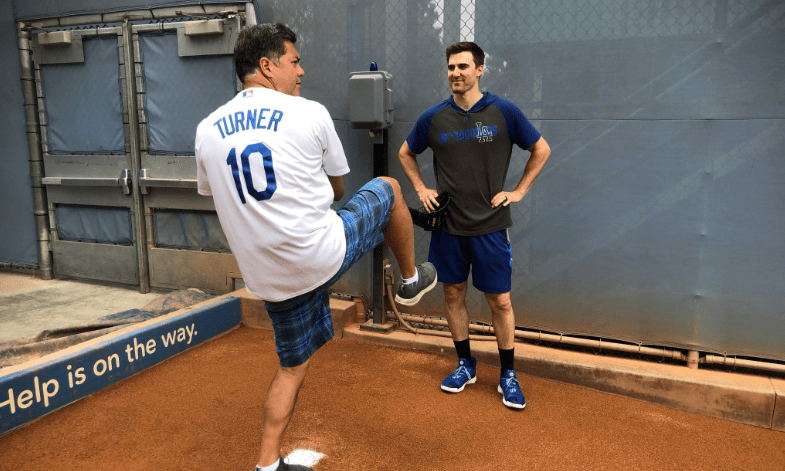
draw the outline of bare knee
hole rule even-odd
[[[378,177],[388,182],[392,187],[394,195],[394,204],[397,204],[403,200],[402,191],[400,184],[395,178],[383,176],[382,177]]]
[[[393,187],[393,191],[397,194],[401,192],[401,189],[400,184],[397,179],[391,177],[385,176],[382,176],[378,177],[388,182]]]
[[[490,294],[486,293],[486,299],[493,314],[500,313],[507,313],[512,311],[512,307],[510,294],[509,293],[494,294]]]
[[[310,358],[303,363],[303,364],[291,367],[287,367],[279,366],[278,375],[282,376],[281,377],[300,382],[304,379],[309,369],[310,363]]]
[[[444,283],[443,285],[445,304],[448,308],[452,308],[460,306],[464,303],[467,290],[467,287],[466,283],[456,284],[452,284]]]

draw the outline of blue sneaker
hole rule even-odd
[[[503,396],[503,402],[505,406],[515,409],[523,409],[526,405],[524,396],[522,392],[514,370],[507,370],[502,373],[500,380],[500,383],[497,389]]]
[[[474,384],[476,381],[476,360],[473,356],[470,360],[460,359],[458,366],[451,375],[446,378],[441,385],[441,389],[446,392],[457,393],[462,391],[466,384]]]

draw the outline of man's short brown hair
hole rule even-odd
[[[234,59],[235,69],[239,79],[244,82],[247,77],[255,72],[259,67],[259,61],[265,56],[278,66],[280,58],[286,51],[285,42],[295,43],[297,39],[296,34],[288,27],[280,23],[274,24],[258,24],[245,27],[240,32],[234,48]]]
[[[446,58],[449,63],[450,56],[467,51],[471,52],[475,63],[475,68],[485,64],[484,63],[485,52],[475,43],[473,42],[460,42],[453,44],[446,49]]]

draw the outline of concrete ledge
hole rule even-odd
[[[260,329],[272,330],[271,321],[264,307],[264,301],[248,292],[245,288],[230,293],[234,296],[240,299],[241,304],[242,324],[248,327]]]
[[[331,298],[330,303],[331,312],[335,334],[335,338],[341,339],[347,326],[354,324],[356,324],[356,314],[357,304],[353,301]]]
[[[580,353],[516,342],[516,362],[521,373],[630,397],[684,411],[702,414],[766,428],[785,431],[785,381],[765,377],[687,368],[673,365]],[[343,338],[366,342],[454,355],[454,347],[451,338],[415,334],[399,329],[385,335],[361,330],[356,324],[345,328]],[[472,354],[483,364],[498,366],[498,351],[495,341],[473,341]]]
[[[785,380],[773,378],[771,379],[776,395],[775,408],[772,419],[772,428],[779,431],[785,432]]]
[[[272,330],[272,326],[270,318],[264,306],[264,301],[247,291],[248,290],[244,288],[231,293],[231,295],[239,298],[241,303],[242,319],[243,325],[253,328],[261,329]],[[331,313],[335,335],[335,338],[340,339],[346,326],[356,322],[356,305],[353,301],[331,298],[330,303]]]

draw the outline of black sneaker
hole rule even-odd
[[[287,464],[282,459],[276,471],[314,471],[312,468],[301,465]]]
[[[426,262],[416,267],[419,277],[417,283],[406,284],[400,283],[395,297],[395,301],[400,304],[409,307],[416,305],[419,302],[423,295],[434,288],[437,282],[437,275],[435,267],[430,262]]]

